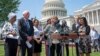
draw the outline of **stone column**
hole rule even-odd
[[[85,16],[88,22],[88,16],[86,11]]]
[[[88,22],[90,25],[90,19],[89,12],[87,13],[88,17]]]
[[[47,15],[47,10],[46,12],[46,17]]]
[[[57,13],[57,17],[58,15],[58,9],[56,13]]]
[[[51,9],[49,13],[50,13],[50,17],[52,13]]]
[[[61,16],[59,15],[60,13],[58,9],[58,11],[58,16]]]
[[[45,17],[45,12],[43,12],[43,17]]]
[[[58,16],[57,13],[57,9],[56,12],[56,16]]]
[[[94,15],[92,10],[92,24],[94,27]]]
[[[96,10],[97,22],[97,26],[99,23],[99,19],[98,10]]]
[[[52,9],[52,14],[50,15],[54,15],[54,11]]]
[[[100,8],[98,11],[98,16],[99,14],[98,18],[99,16],[98,20],[99,18],[99,26],[100,24]]]
[[[61,11],[59,11],[59,16],[61,16]]]
[[[62,16],[62,12],[61,10],[61,15],[59,16]]]
[[[47,12],[47,17],[48,15],[48,10]]]
[[[49,12],[49,17],[50,15],[50,10]]]
[[[55,9],[54,11],[54,17],[55,15]]]

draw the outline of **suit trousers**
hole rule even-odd
[[[58,44],[52,44],[50,48],[50,56],[55,56],[55,52],[56,50],[56,55],[59,56],[63,55],[62,54],[61,48],[61,44],[60,43]]]
[[[21,47],[20,45],[21,49],[21,56],[26,56],[26,49],[27,51],[27,56],[32,56],[33,51],[33,47],[29,48],[27,46],[25,41],[21,41]]]
[[[66,46],[66,56],[69,56],[69,44],[64,45]]]
[[[79,55],[78,43],[75,43],[76,49],[76,56],[80,56]]]

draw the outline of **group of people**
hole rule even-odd
[[[91,50],[92,52],[92,47],[91,43],[94,43],[92,42],[91,31],[92,29],[91,28],[88,24],[88,23],[85,17],[77,16],[75,18],[74,24],[72,25],[72,29],[69,28],[66,21],[64,20],[57,20],[59,19],[55,16],[50,18],[47,20],[47,23],[44,29],[44,32],[47,34],[45,35],[49,37],[48,38],[46,42],[47,43],[48,43],[46,46],[47,51],[45,52],[47,52],[46,55],[49,56],[50,55],[51,56],[55,56],[55,52],[56,50],[56,55],[58,56],[62,56],[63,52],[62,54],[62,44],[61,43],[62,41],[58,39],[54,38],[53,39],[51,35],[54,33],[58,33],[62,36],[65,35],[69,36],[69,35],[71,32],[76,33],[78,37],[74,39],[73,38],[71,39],[73,43],[74,42],[75,43],[76,51],[76,56],[84,56],[85,53],[87,55],[85,56],[90,56]],[[68,39],[64,39],[65,41],[64,40],[66,51],[66,55],[69,56],[69,44],[70,40]],[[99,38],[99,33],[98,36]],[[95,36],[94,38],[96,38]]]
[[[90,35],[91,37],[91,42],[92,40],[91,44],[94,52],[99,52],[100,50],[100,43],[99,45],[100,41],[100,36],[97,30],[93,27],[91,27]]]
[[[61,40],[54,38],[53,39],[51,35],[54,33],[57,33],[61,35],[64,35],[69,36],[69,33],[72,32],[76,33],[79,36],[75,39],[71,39],[75,42],[76,51],[76,55],[79,56],[84,56],[85,53],[87,55],[85,56],[90,56],[91,50],[91,38],[89,34],[90,34],[90,26],[89,26],[87,21],[85,17],[78,17],[80,16],[75,17],[75,22],[72,26],[72,30],[67,26],[67,22],[64,20],[59,20],[57,16],[54,16],[48,19],[45,26],[43,27],[38,19],[33,19],[33,17],[30,21],[29,17],[30,15],[29,11],[25,11],[23,12],[23,16],[22,18],[18,20],[18,24],[16,25],[18,25],[17,27],[14,23],[16,20],[16,14],[14,13],[9,13],[8,17],[9,19],[9,21],[5,23],[5,25],[3,27],[2,32],[3,36],[5,39],[5,56],[17,56],[18,46],[19,44],[21,52],[21,56],[25,56],[26,54],[26,49],[27,51],[27,56],[41,56],[42,47],[42,43],[43,39],[45,41],[46,55],[47,56],[62,56],[62,47]],[[66,55],[69,56],[69,41],[70,43],[69,39],[65,39],[65,43],[66,51]],[[55,53],[56,50],[56,55]]]
[[[39,37],[42,37],[38,35],[41,33],[42,33],[42,31],[41,27],[37,27],[39,26],[39,21],[34,19],[35,20],[29,20],[30,13],[28,12],[30,11],[24,11],[23,13],[23,17],[22,18],[18,20],[18,24],[16,25],[14,24],[16,20],[16,14],[12,12],[10,14],[9,12],[8,18],[9,18],[8,22],[5,23],[2,30],[2,34],[5,39],[5,47],[4,45],[5,49],[4,47],[5,51],[5,56],[17,56],[17,50],[18,52],[20,48],[21,51],[19,52],[21,52],[21,56],[26,56],[26,52],[27,52],[27,56],[34,56],[32,55],[36,56],[40,56],[41,48],[41,44],[42,38]],[[19,45],[20,47],[19,49],[18,47]]]

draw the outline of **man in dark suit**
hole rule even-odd
[[[30,14],[29,13],[28,11],[24,11],[23,14],[24,17],[19,20],[18,22],[19,34],[21,38],[21,56],[25,56],[26,52],[27,49],[27,56],[32,56],[32,54],[33,48],[32,50],[33,45],[32,42],[33,44],[32,39],[33,41],[34,31],[32,21],[31,21],[28,19]]]
[[[75,22],[72,26],[72,31],[75,33],[77,33],[77,29],[79,25],[79,22],[78,24],[80,16],[75,16]],[[71,41],[75,41],[76,51],[76,56],[79,56],[78,44],[78,40],[76,39]]]

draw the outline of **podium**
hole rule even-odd
[[[74,39],[78,38],[78,37],[77,33],[72,33],[74,32],[70,33],[67,35],[66,34],[64,35],[65,34],[62,35],[58,33],[53,33],[51,34],[51,38],[56,39],[62,40],[63,39]]]
[[[72,33],[74,32],[70,33],[69,34],[69,38],[74,39],[78,38],[78,34],[76,33]]]
[[[52,33],[51,36],[51,38],[56,39],[62,39],[61,35],[58,33]]]
[[[78,38],[78,34],[76,33],[70,32],[72,33],[66,34],[53,33],[51,34],[51,38],[60,40],[61,42],[61,44],[62,48],[61,46],[62,50],[61,49],[62,52],[62,56],[64,56],[64,44],[65,42],[64,41],[68,39],[74,39]],[[72,55],[73,53],[73,45],[72,47]]]

